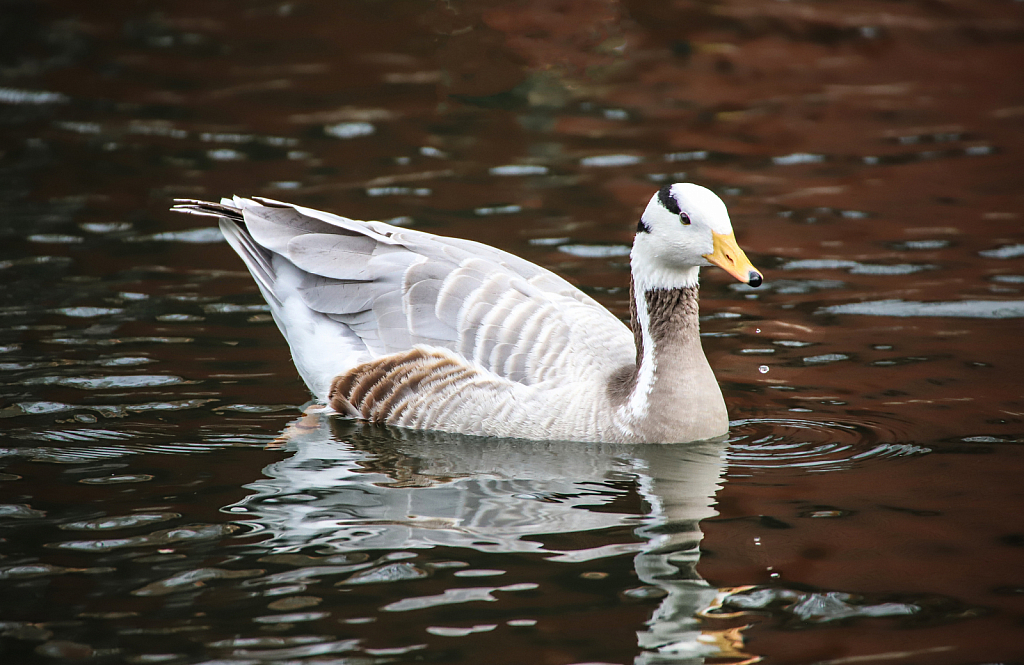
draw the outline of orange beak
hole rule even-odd
[[[708,261],[724,270],[738,280],[753,287],[759,286],[763,280],[763,275],[751,263],[737,243],[734,234],[725,234],[713,233],[713,253],[704,256]]]

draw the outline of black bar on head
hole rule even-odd
[[[678,202],[672,194],[671,189],[672,185],[666,185],[659,190],[658,195],[659,201],[663,207],[673,214],[678,215],[680,212],[680,208]]]

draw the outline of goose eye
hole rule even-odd
[[[684,225],[690,225],[691,221],[687,213],[684,212],[679,214],[679,218],[681,223]]]

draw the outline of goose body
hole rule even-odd
[[[688,183],[665,186],[652,198],[638,224],[631,256],[631,327],[556,274],[513,255],[479,243],[345,217],[267,199],[226,198],[219,203],[180,200],[174,210],[218,217],[222,233],[250,270],[288,344],[299,373],[318,399],[340,412],[377,423],[466,434],[536,439],[623,442],[679,442],[710,438],[728,433],[728,418],[722,393],[700,345],[698,318],[698,267],[717,264],[742,281],[757,287],[762,279],[736,244],[725,205],[710,190]]]

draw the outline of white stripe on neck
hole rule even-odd
[[[641,234],[637,234],[631,253],[631,265],[634,305],[642,343],[643,352],[639,360],[636,379],[628,401],[618,409],[618,418],[625,431],[632,431],[631,425],[645,419],[650,409],[650,397],[654,387],[657,367],[655,343],[651,333],[651,325],[647,297],[648,291],[677,289],[698,286],[699,266],[690,266],[679,269],[668,268],[662,265]]]
[[[629,419],[636,421],[646,417],[649,407],[649,398],[654,385],[656,364],[654,341],[650,331],[650,323],[647,299],[646,295],[647,291],[634,282],[633,294],[637,323],[640,327],[643,352],[637,372],[637,377],[629,401],[623,408],[628,410],[627,415]]]
[[[699,267],[694,266],[684,270],[672,271],[655,268],[654,262],[640,258],[644,253],[634,251],[631,263],[633,270],[633,295],[637,321],[640,327],[643,352],[640,358],[636,381],[627,403],[620,407],[620,418],[627,422],[636,422],[647,417],[650,406],[650,397],[654,387],[657,368],[657,361],[655,343],[651,333],[651,324],[647,298],[647,293],[656,290],[666,290],[690,287],[698,285]]]

